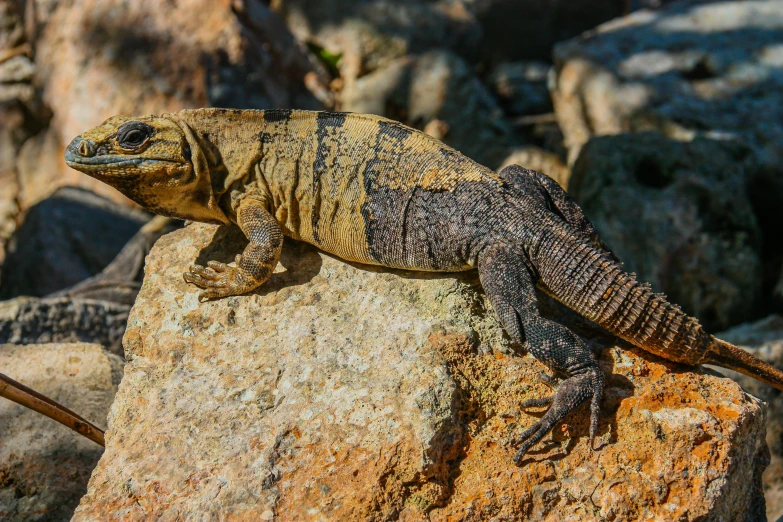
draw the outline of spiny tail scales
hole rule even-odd
[[[742,349],[708,334],[696,319],[687,315],[677,306],[667,301],[663,295],[652,292],[649,285],[636,280],[635,275],[624,272],[619,265],[589,244],[559,237],[553,243],[549,261],[541,267],[541,279],[558,300],[619,337],[645,350],[668,360],[692,365],[713,364],[740,372],[783,390],[783,372],[764,362]],[[578,273],[578,282],[566,280],[566,274]],[[580,269],[575,272],[571,269],[577,265]]]

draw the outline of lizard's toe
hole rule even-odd
[[[232,294],[226,291],[225,287],[210,287],[205,290],[199,294],[198,298],[200,302],[204,302],[209,300],[221,298]]]
[[[187,273],[193,276],[197,276],[203,279],[214,280],[218,279],[221,275],[216,271],[211,268],[204,267],[200,265],[192,265]]]
[[[545,406],[549,405],[553,402],[554,396],[547,397],[534,399],[530,399],[523,402],[520,406],[520,408],[524,409]]]
[[[208,261],[207,266],[215,272],[220,273],[225,272],[231,268],[230,266],[224,263],[216,261]]]

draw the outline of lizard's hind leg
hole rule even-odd
[[[478,266],[481,283],[502,325],[511,337],[519,341],[525,340],[530,353],[553,370],[567,376],[552,397],[527,401],[523,406],[541,406],[551,403],[551,407],[539,421],[514,439],[519,449],[514,459],[518,464],[526,452],[539,441],[561,420],[571,411],[585,401],[591,398],[590,446],[591,450],[597,432],[601,398],[604,386],[604,377],[594,354],[582,339],[566,327],[554,321],[541,317],[536,299],[534,278],[520,254],[512,251],[505,245],[487,247],[480,253]]]

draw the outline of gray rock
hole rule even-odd
[[[653,132],[593,138],[583,149],[573,169],[568,189],[594,224],[609,247],[626,263],[625,268],[637,274],[701,321],[708,329],[719,330],[752,318],[760,309],[762,292],[761,234],[745,186],[747,173],[742,163],[748,149],[731,142],[722,142],[700,138],[688,143],[671,140]]]
[[[98,273],[108,265],[145,222],[149,220],[149,214],[120,206],[107,199],[85,190],[72,187],[66,187],[58,190],[49,198],[36,205],[28,211],[24,222],[13,235],[9,243],[7,256],[2,268],[2,280],[0,284],[0,299],[7,299],[22,295],[31,296],[43,296],[71,286]]]
[[[550,113],[553,109],[547,82],[551,66],[546,63],[533,61],[531,62],[505,62],[500,64],[491,71],[488,77],[488,83],[500,101],[506,113],[511,116],[520,116]]]
[[[130,307],[127,305],[87,299],[55,298],[46,299],[22,298],[0,302],[0,343],[21,344],[84,342],[100,344],[112,352],[122,356],[121,340],[125,330]]]
[[[44,521],[55,522],[68,521],[85,490],[92,471],[104,449],[54,421],[5,399],[0,399],[0,519],[21,522]],[[3,373],[64,405],[105,430],[107,414],[122,375],[123,363],[120,358],[103,350],[100,346],[87,344],[47,344],[22,346],[0,345],[0,367]]]
[[[412,123],[423,127],[432,120],[440,120],[448,126],[448,130],[441,139],[469,157],[491,168],[497,168],[519,142],[500,108],[489,91],[472,72],[466,63],[454,54],[440,51],[433,51],[417,57],[411,75],[411,82],[408,95],[408,119]]]
[[[732,161],[746,163],[748,191],[763,237],[762,262],[764,274],[763,292],[766,311],[783,311],[783,301],[772,297],[772,291],[783,269],[783,243],[780,239],[783,226],[783,114],[783,4],[780,0],[720,1],[688,0],[669,4],[656,11],[640,11],[605,24],[586,34],[557,46],[554,53],[556,75],[552,87],[553,101],[569,152],[569,164],[573,164],[581,148],[591,137],[626,132],[656,131],[675,140],[688,141],[698,136],[741,142],[750,148],[747,158],[736,157]],[[744,316],[733,323],[749,318]]]
[[[136,233],[122,249],[119,253],[101,272],[70,287],[48,295],[49,298],[62,297],[107,301],[113,303],[132,306],[138,293],[144,273],[144,265],[145,259],[156,240],[162,235],[179,227],[180,221],[167,218],[160,216],[156,216]]]
[[[769,166],[780,165],[783,158],[783,59],[783,9],[780,0],[757,0],[740,2],[689,0],[668,5],[657,11],[640,11],[603,25],[579,38],[558,45],[555,49],[556,80],[552,86],[555,105],[574,160],[579,149],[591,136],[638,130],[656,130],[676,139],[689,139],[697,135],[733,137],[748,143]]]
[[[745,390],[766,402],[768,411],[767,420],[767,443],[771,451],[771,463],[762,476],[766,499],[766,520],[777,520],[783,516],[783,393],[742,374],[717,367],[717,371],[730,377],[739,383]],[[720,338],[743,347],[759,358],[779,368],[783,368],[783,316],[772,315],[754,322],[740,325],[716,335]]]
[[[513,463],[507,437],[536,421],[538,414],[519,413],[520,402],[552,392],[536,377],[544,367],[531,358],[514,357],[477,287],[476,273],[453,275],[398,271],[346,263],[306,245],[286,240],[280,267],[265,286],[250,294],[199,304],[197,289],[184,283],[181,274],[194,260],[230,260],[245,242],[232,231],[196,223],[159,239],[149,256],[145,280],[130,319],[124,342],[129,361],[110,416],[106,451],[75,514],[75,522],[122,518],[129,520],[181,518],[259,520],[409,520],[632,519],[640,511],[662,519],[737,520],[759,503],[758,486],[766,455],[763,407],[731,380],[695,373],[616,347],[604,351],[600,361],[609,376],[599,431],[601,451],[593,453],[587,445],[588,410],[569,416],[519,468]]]

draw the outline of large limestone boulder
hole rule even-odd
[[[672,140],[655,133],[630,133],[594,138],[584,147],[569,179],[568,190],[592,221],[607,244],[625,264],[626,270],[636,272],[642,280],[650,282],[656,291],[663,292],[711,330],[716,331],[756,317],[762,305],[763,287],[762,234],[746,186],[748,170],[742,162],[749,150],[737,144],[699,138],[687,143]]]
[[[60,522],[69,520],[80,498],[85,492],[90,475],[104,449],[53,420],[0,397],[0,520],[25,522],[40,521]],[[81,344],[0,345],[0,368],[3,373],[68,407],[99,427],[105,430],[107,414],[122,374],[123,363],[120,357],[107,353],[99,345]]]
[[[514,466],[506,438],[536,421],[541,412],[519,413],[519,402],[552,393],[539,376],[544,367],[532,358],[516,356],[498,327],[472,273],[457,275],[408,272],[348,264],[302,243],[287,242],[277,272],[263,288],[251,294],[199,304],[196,289],[183,282],[182,273],[193,261],[231,260],[244,243],[225,229],[196,224],[162,237],[149,255],[144,284],[134,307],[124,342],[129,363],[110,416],[106,451],[75,514],[74,521],[171,519],[292,520],[637,520],[645,515],[658,520],[760,520],[760,476],[767,462],[763,406],[728,379],[692,372],[635,351],[612,347],[604,351],[600,363],[609,376],[595,454],[587,449],[588,412],[581,408],[531,452],[521,467]],[[571,321],[596,343],[608,336]]]
[[[154,114],[210,105],[243,108],[321,108],[318,97],[323,91],[323,72],[311,62],[307,52],[261,0],[238,0],[230,2],[207,0],[185,0],[174,2],[161,2],[157,0],[78,0],[70,2],[29,2],[27,16],[35,32],[35,63],[37,80],[42,90],[43,99],[53,112],[50,128],[26,143],[20,154],[19,166],[23,208],[45,198],[55,187],[66,184],[77,184],[120,199],[119,194],[105,185],[66,167],[62,155],[64,148],[77,134],[116,114]]]

